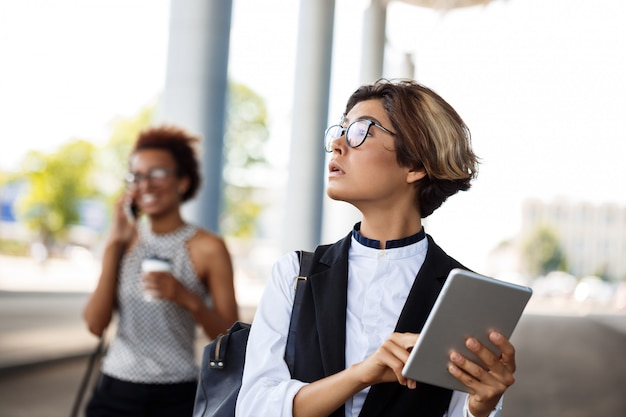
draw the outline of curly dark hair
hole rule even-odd
[[[373,84],[361,86],[352,94],[347,103],[344,116],[359,102],[372,99],[380,100],[393,126],[396,141],[397,161],[402,166],[424,171],[427,175],[417,182],[417,202],[421,217],[425,218],[439,208],[448,197],[460,191],[468,190],[478,171],[478,158],[472,150],[470,131],[456,111],[442,98],[432,90],[410,79],[396,80],[381,79]]]
[[[189,186],[181,197],[182,202],[187,201],[194,197],[201,184],[201,178],[199,164],[197,154],[197,148],[200,142],[199,138],[187,132],[183,129],[175,126],[164,125],[164,126],[151,127],[140,132],[131,153],[132,154],[145,149],[157,149],[164,150],[170,153],[176,162],[176,175],[180,178],[189,177]]]

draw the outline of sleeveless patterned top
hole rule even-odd
[[[193,381],[197,379],[198,372],[194,352],[194,346],[196,323],[189,311],[168,300],[153,299],[148,301],[144,300],[140,276],[142,259],[155,256],[170,260],[173,275],[190,291],[210,301],[205,286],[199,281],[190,259],[186,242],[198,232],[195,226],[187,224],[172,232],[165,234],[153,234],[147,223],[140,223],[139,228],[139,239],[137,244],[122,258],[117,287],[118,317],[117,332],[110,346],[102,367],[103,374],[122,380],[141,383],[172,383]]]

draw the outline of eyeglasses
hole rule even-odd
[[[349,147],[354,148],[361,146],[369,135],[369,131],[372,126],[374,126],[395,137],[395,134],[374,121],[364,119],[353,121],[346,129],[340,125],[333,125],[327,128],[325,132],[325,151],[330,153],[332,150],[332,142],[339,138],[345,134],[346,142]]]
[[[130,172],[125,176],[125,180],[126,184],[129,189],[134,189],[138,187],[142,180],[146,180],[151,184],[157,184],[161,183],[171,174],[171,170],[164,168],[151,168],[147,174],[143,174]]]

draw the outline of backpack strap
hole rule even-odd
[[[293,373],[293,369],[295,365],[295,345],[294,341],[296,337],[297,331],[296,326],[299,319],[305,281],[307,281],[309,273],[311,269],[313,254],[312,252],[304,251],[297,251],[300,265],[299,273],[295,280],[294,285],[295,292],[294,299],[288,335],[285,352],[285,360],[288,366],[290,373]]]

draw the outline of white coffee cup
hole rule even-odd
[[[171,266],[170,262],[166,259],[159,258],[153,257],[142,259],[141,268],[142,274],[149,272],[171,272]],[[143,292],[143,297],[145,301],[151,301],[155,299],[154,294],[150,290],[146,289],[144,285],[143,280],[141,280],[141,288]]]

